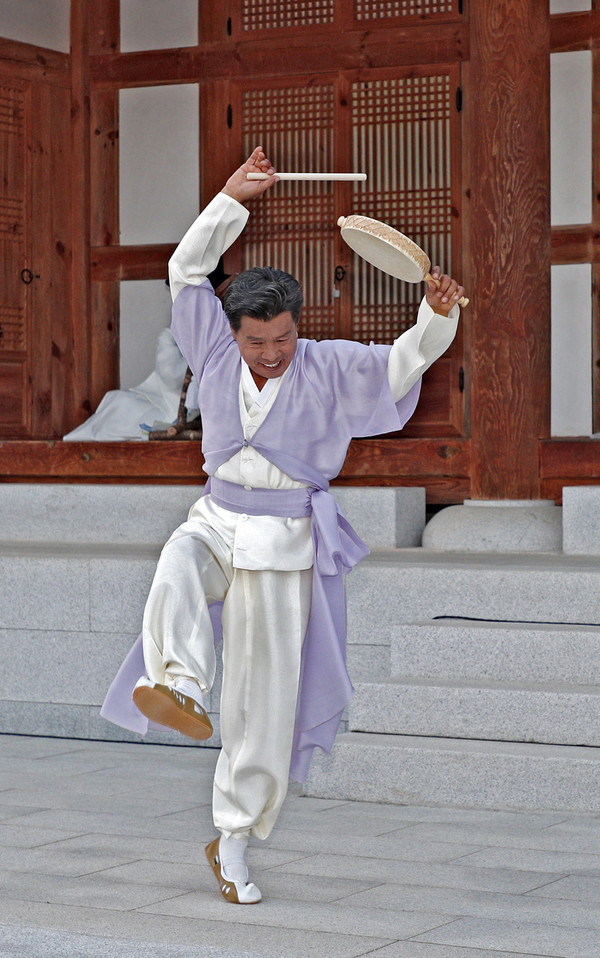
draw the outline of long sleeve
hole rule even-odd
[[[447,317],[434,312],[423,297],[419,310],[416,324],[395,340],[388,359],[388,380],[396,403],[404,396],[433,363],[448,349],[456,334],[459,318],[459,308],[456,304]]]
[[[222,253],[232,245],[245,227],[249,214],[248,210],[231,197],[220,191],[196,219],[179,244],[169,262],[169,282],[173,302],[183,287],[190,285],[199,286],[216,267]]]

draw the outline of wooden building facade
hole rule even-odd
[[[354,258],[335,227],[339,215],[357,212],[382,219],[414,237],[441,265],[462,277],[471,299],[453,348],[428,373],[417,413],[403,434],[353,442],[340,480],[347,484],[424,485],[431,504],[457,503],[466,499],[560,499],[563,485],[600,483],[600,444],[592,438],[550,439],[550,268],[553,263],[593,264],[594,430],[600,430],[600,96],[600,2],[585,12],[550,16],[546,0],[231,0],[218,4],[199,0],[199,43],[192,47],[120,54],[120,0],[71,0],[71,55],[0,39],[0,475],[4,481],[195,483],[201,476],[201,451],[196,443],[62,443],[59,438],[94,411],[105,392],[118,386],[120,281],[163,278],[173,245],[122,246],[119,240],[119,90],[135,87],[197,83],[200,91],[200,178],[203,204],[222,186],[224,177],[260,141],[281,169],[366,170],[367,184],[281,184],[253,212],[248,229],[226,257],[229,272],[268,261],[294,272],[305,288],[304,335],[388,342],[413,320],[422,289],[396,283]],[[591,49],[594,63],[593,130],[593,214],[590,222],[563,228],[550,226],[550,52]]]

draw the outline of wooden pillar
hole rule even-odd
[[[470,318],[471,325],[472,427],[472,499],[539,499],[539,439],[549,433],[550,338],[549,105],[549,16],[547,0],[476,0],[471,5],[471,241],[470,252],[472,276]]]
[[[92,5],[85,0],[71,0],[71,37],[72,71],[71,106],[71,151],[72,173],[71,182],[72,264],[73,382],[72,421],[64,423],[65,431],[82,422],[94,409],[105,391],[118,385],[118,287],[114,284],[98,284],[92,295],[91,274],[91,244],[118,243],[118,93],[111,92],[93,98],[90,86],[90,54],[118,50],[119,32],[119,0],[98,0]],[[92,171],[95,179],[92,197]]]
[[[72,421],[65,422],[65,432],[81,422],[92,412],[90,397],[91,353],[90,318],[91,312],[90,287],[90,128],[88,4],[83,0],[71,0],[71,52],[72,74],[71,101],[71,188],[70,193],[72,244],[71,312],[73,333],[72,382]]]
[[[91,87],[90,94],[90,176],[91,185],[90,208],[90,243],[93,248],[119,245],[119,89],[96,91]],[[120,369],[119,327],[120,309],[120,284],[115,281],[97,281],[91,283],[91,366],[90,399],[94,410],[107,390],[118,388]],[[120,52],[120,0],[95,0],[89,12],[90,55]]]

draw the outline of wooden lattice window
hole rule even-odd
[[[432,261],[450,270],[452,262],[452,177],[450,151],[451,85],[450,74],[421,75],[356,81],[352,86],[353,163],[369,168],[367,191],[354,190],[354,205],[360,204],[361,213],[392,225],[409,236],[427,252]],[[416,308],[423,295],[423,287],[401,282],[382,273],[359,257],[354,256],[351,330],[353,339],[388,342],[414,322]]]
[[[335,310],[332,295],[334,264],[333,230],[334,216],[334,194],[332,185],[323,183],[287,183],[271,192],[267,202],[254,203],[253,212],[243,238],[243,268],[268,264],[286,270],[302,281],[305,299],[302,322],[304,334],[314,338],[330,338],[335,335]],[[243,98],[243,129],[244,151],[248,154],[255,144],[256,130],[260,130],[263,144],[269,155],[276,158],[280,169],[309,169],[320,172],[333,168],[334,158],[333,116],[334,110],[334,90],[332,82],[309,85],[287,85],[245,90]]]
[[[459,13],[459,5],[457,0],[355,0],[355,16],[357,20],[381,19],[394,17],[433,18],[442,15]]]
[[[242,7],[242,27],[244,31],[283,29],[293,27],[313,27],[319,25],[334,23],[334,0],[244,0]]]
[[[461,15],[461,0],[358,0],[344,5],[336,4],[336,0],[241,0],[239,27],[241,33],[265,31],[308,29],[316,27],[337,26],[342,29],[374,21],[388,21],[411,22],[421,24],[425,21],[459,19]]]
[[[457,74],[451,69],[360,75],[343,75],[332,81],[299,82],[247,88],[242,92],[242,129],[244,153],[253,148],[258,129],[262,144],[280,169],[368,171],[367,184],[282,183],[255,205],[243,238],[241,268],[268,263],[289,271],[301,281],[305,295],[303,333],[314,338],[348,337],[363,341],[390,342],[413,323],[425,287],[406,284],[382,273],[351,252],[341,240],[335,223],[339,214],[360,213],[386,222],[412,237],[444,269],[455,267],[460,242],[453,243],[453,230],[458,229],[458,173],[451,159],[451,131],[454,119],[454,141],[458,141],[456,102]],[[342,264],[347,271],[344,283],[335,283],[336,266]]]
[[[12,352],[25,349],[26,345],[23,290],[18,278],[20,270],[16,267],[23,261],[25,186],[24,153],[25,118],[24,113],[24,91],[18,88],[2,86],[0,90],[0,261],[2,272],[2,282],[0,286],[0,350]]]

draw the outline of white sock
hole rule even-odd
[[[177,689],[177,691],[191,698],[205,710],[204,695],[197,682],[190,678],[184,677],[176,677],[173,682],[173,686]]]
[[[248,882],[248,870],[245,859],[245,855],[248,842],[247,838],[239,838],[227,837],[221,835],[219,846],[219,853],[223,877],[231,881]]]

